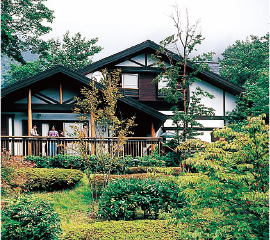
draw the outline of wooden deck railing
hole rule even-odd
[[[96,151],[116,151],[114,147],[117,147],[117,138],[85,138],[81,139],[69,137],[57,137],[55,138],[43,137],[15,136],[1,136],[1,150],[12,156],[26,156],[30,155],[39,156],[53,156],[60,153],[70,155],[78,156],[80,153],[79,148],[82,141],[87,150],[89,155],[96,155]],[[163,149],[162,138],[147,138],[131,137],[127,139],[125,144],[122,148],[118,150],[120,155],[130,155],[133,157],[149,155],[155,150],[162,155]]]

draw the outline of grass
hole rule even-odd
[[[61,219],[61,227],[64,233],[70,229],[79,226],[83,224],[88,224],[94,221],[93,217],[93,213],[92,198],[90,189],[88,185],[88,180],[86,175],[84,175],[80,182],[76,184],[75,188],[51,192],[36,192],[28,193],[35,197],[48,201],[52,204],[56,212],[60,215]]]
[[[95,218],[93,213],[97,211],[97,203],[93,210],[92,199],[92,195],[89,186],[88,178],[85,174],[78,184],[76,184],[74,188],[50,192],[43,191],[43,192],[24,193],[26,194],[30,194],[35,197],[49,202],[52,204],[55,210],[61,216],[61,227],[63,231],[63,236],[67,233],[71,234],[76,228],[75,233],[84,226],[89,226],[85,228],[95,228],[98,235],[103,233],[104,237],[100,239],[121,239],[123,238],[110,238],[107,236],[114,237],[116,233],[111,229],[116,229],[120,221],[106,221],[101,223]],[[148,239],[151,235],[151,239],[159,239],[158,236],[163,230],[164,239],[174,239],[174,237],[177,233],[166,228],[168,222],[163,220],[151,220],[145,222],[145,220],[130,221],[132,222],[121,221],[121,229],[119,229],[119,235],[121,231],[131,232],[135,232],[128,237],[123,239],[139,239],[139,235],[143,233],[143,240],[146,235]],[[149,228],[149,232],[145,227],[149,223],[153,228]],[[192,179],[194,178],[193,174],[187,174]],[[129,228],[135,228],[138,230],[132,230]],[[165,231],[169,231],[167,236]],[[103,225],[106,226],[104,230]],[[183,178],[182,176],[177,178]],[[8,198],[12,198],[10,195]],[[127,226],[124,226],[126,222]]]

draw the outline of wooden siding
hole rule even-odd
[[[152,82],[153,80],[156,76],[155,74],[147,73],[140,73],[139,78],[139,101],[156,101],[157,97],[157,84],[153,84]]]

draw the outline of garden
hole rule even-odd
[[[227,127],[213,132],[219,140],[212,143],[202,142],[198,139],[186,141],[178,150],[166,156],[160,156],[155,152],[148,156],[138,157],[136,165],[130,156],[110,158],[107,153],[100,156],[74,157],[66,155],[60,155],[44,158],[35,156],[21,157],[12,157],[2,154],[1,172],[2,190],[2,239],[268,239],[269,219],[269,180],[268,176],[269,166],[268,160],[269,150],[268,126],[261,117],[251,117],[239,132]],[[183,157],[183,152],[186,157],[173,165],[175,159]]]

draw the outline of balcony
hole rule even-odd
[[[51,156],[57,154],[65,154],[75,156],[80,156],[79,148],[81,141],[86,147],[87,154],[92,155],[96,155],[97,151],[101,151],[100,150],[108,152],[114,151],[118,151],[122,156],[129,155],[133,157],[149,155],[156,149],[161,156],[164,151],[163,150],[162,138],[145,138],[133,137],[127,138],[125,145],[121,148],[117,148],[117,138],[90,138],[92,137],[82,139],[67,137],[63,138],[63,137],[50,138],[46,137],[35,137],[35,138],[27,136],[1,136],[1,149],[2,153],[7,154],[11,156],[26,156],[30,155],[37,156]],[[51,147],[54,146],[55,150]]]

